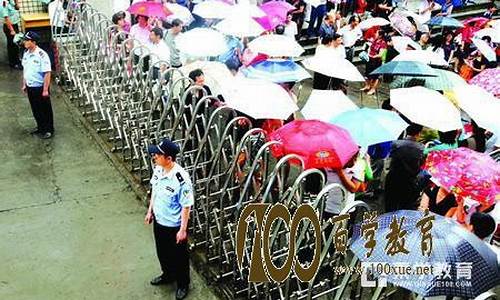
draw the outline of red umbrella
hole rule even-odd
[[[489,156],[466,148],[457,148],[459,149],[436,151],[429,153],[424,167],[440,185],[457,196],[462,198],[469,197],[481,203],[486,204],[486,208],[500,199],[500,165]]]
[[[472,38],[474,35],[474,33],[478,31],[484,27],[490,20],[486,18],[482,17],[474,17],[466,20],[462,22],[464,26],[461,30],[460,28],[458,32],[462,34],[462,40],[467,43],[470,43]]]
[[[165,18],[173,13],[170,11],[161,3],[150,1],[145,1],[143,2],[138,2],[132,5],[127,9],[131,14],[152,17]]]
[[[287,154],[296,154],[301,157],[304,161],[306,169],[313,168],[328,168],[339,169],[344,167],[347,162],[360,150],[346,129],[317,120],[296,120],[289,123],[270,134],[269,139],[282,143],[271,148],[272,154],[276,157],[281,157]]]

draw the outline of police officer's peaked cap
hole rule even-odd
[[[24,36],[24,40],[28,40],[36,42],[39,42],[40,38],[40,35],[35,32],[31,31],[28,31]]]
[[[163,139],[162,142],[157,145],[150,145],[148,146],[148,150],[149,154],[161,154],[174,157],[178,154],[180,150],[178,145],[170,140],[168,139]]]

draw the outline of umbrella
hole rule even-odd
[[[190,72],[196,69],[200,69],[203,71],[205,78],[205,84],[210,88],[214,95],[222,94],[222,90],[221,86],[227,81],[228,82],[234,79],[234,77],[226,65],[220,62],[210,61],[200,61],[198,60],[187,65],[183,65],[180,69],[181,72],[187,76]]]
[[[396,140],[408,125],[396,112],[380,109],[362,108],[360,109],[347,111],[333,118],[330,122],[343,128],[347,129],[357,144],[363,148],[367,148],[368,146],[384,142]]]
[[[496,54],[494,50],[490,47],[486,41],[480,39],[474,38],[473,37],[472,41],[477,48],[484,56],[488,61],[496,61]]]
[[[398,61],[392,60],[391,62],[384,64],[373,71],[370,75],[380,75],[385,74],[405,76],[425,77],[437,75],[436,71],[425,64],[420,62],[412,61]]]
[[[339,169],[344,167],[347,162],[349,162],[358,151],[358,147],[346,130],[337,126],[317,120],[296,120],[287,124],[270,134],[269,139],[278,141],[282,144],[271,147],[272,154],[276,157],[280,157],[287,154],[295,154],[299,156],[304,160],[305,168],[328,168]]]
[[[372,27],[377,26],[383,26],[388,25],[391,23],[389,21],[383,18],[379,17],[374,17],[376,18],[369,18],[359,23],[359,26],[361,30],[366,30]]]
[[[269,81],[244,78],[236,78],[233,80],[224,82],[222,86],[222,94],[225,100],[226,104],[230,107],[248,115],[253,118],[258,119],[287,119],[293,113],[298,110],[297,105],[285,89],[278,85]]]
[[[394,48],[400,53],[406,52],[408,46],[412,47],[415,50],[422,50],[421,46],[410,38],[406,36],[395,36],[391,38],[394,45]]]
[[[241,72],[248,78],[260,79],[267,80],[277,83],[294,82],[301,81],[311,77],[309,73],[299,65],[291,60],[266,60],[249,66],[246,68],[242,68]]]
[[[260,5],[260,9],[264,11],[267,16],[275,16],[280,17],[282,21],[286,21],[288,12],[294,10],[295,8],[294,6],[285,1],[270,1]]]
[[[500,283],[500,276],[495,253],[480,239],[453,220],[431,213],[434,220],[429,231],[432,239],[432,250],[429,256],[423,256],[420,248],[423,240],[421,230],[418,222],[426,216],[420,211],[401,210],[377,216],[376,220],[378,227],[373,237],[376,242],[372,253],[367,259],[366,239],[361,230],[362,225],[358,224],[354,226],[350,248],[353,252],[362,262],[362,266],[376,271],[378,263],[386,263],[390,266],[429,266],[435,270],[419,275],[404,275],[392,273],[383,276],[390,282],[396,285],[415,292],[421,296],[427,297],[444,295],[462,297],[471,299],[475,297]],[[404,216],[401,229],[406,231],[404,247],[410,252],[406,254],[398,253],[394,255],[388,255],[386,251],[387,237],[391,230],[393,218],[399,221]],[[459,277],[459,267],[471,264],[471,277]],[[398,236],[398,241],[402,241]]]
[[[364,81],[364,78],[356,67],[352,63],[345,59],[337,57],[333,55],[325,55],[317,54],[312,57],[304,59],[302,63],[306,69],[331,77],[348,80],[349,81]]]
[[[256,53],[261,53],[267,55],[271,57],[297,57],[301,55],[304,51],[301,45],[297,43],[295,39],[284,35],[270,34],[258,37],[249,43],[248,46],[250,50]]]
[[[466,148],[462,147],[455,149],[430,152],[424,165],[424,169],[428,171],[434,180],[438,182],[440,186],[453,193],[458,197],[462,198],[469,197],[479,202],[490,206],[500,199],[500,164],[496,163],[489,155]]]
[[[224,53],[228,50],[227,44],[224,35],[217,31],[207,28],[195,28],[180,34],[176,39],[176,44],[180,52],[190,56],[201,57],[217,56]]]
[[[240,37],[246,37],[257,36],[264,32],[265,30],[259,23],[249,16],[245,16],[231,15],[225,19],[215,25],[215,29],[225,34]]]
[[[255,5],[251,4],[250,4],[248,0],[241,0],[235,5],[231,6],[231,15],[243,16],[247,16],[251,17],[258,18],[266,16],[266,13],[260,8]]]
[[[358,108],[342,91],[336,90],[312,90],[307,102],[301,111],[302,115],[307,119],[315,119],[328,122],[337,115],[349,110],[357,110]]]
[[[461,28],[465,26],[459,21],[453,18],[449,17],[439,16],[435,16],[425,23],[426,24],[430,26],[441,27]]]
[[[417,77],[413,78],[411,77],[405,77],[399,76],[392,81],[389,88],[396,88],[416,86],[420,85],[433,90],[442,91],[451,90],[455,87],[465,85],[463,86],[467,86],[467,82],[461,77],[456,73],[440,69],[434,69],[438,76],[435,77],[426,77],[425,79]]]
[[[430,51],[422,50],[409,50],[402,52],[392,60],[395,61],[411,61],[420,62],[426,64],[441,66],[448,66],[448,62],[443,58],[445,57],[440,56],[436,53]]]
[[[462,28],[457,32],[461,34],[462,41],[466,43],[470,43],[472,38],[477,31],[478,31],[486,25],[490,20],[486,18],[482,17],[473,17],[463,21],[464,28]]]
[[[497,68],[487,69],[484,70],[480,73],[472,78],[469,82],[470,84],[482,87],[482,88],[491,93],[497,97],[500,97],[500,69],[498,66]]]
[[[392,27],[393,27],[404,36],[410,37],[414,37],[417,29],[415,29],[413,24],[409,20],[407,15],[403,13],[399,10],[398,10],[389,15],[389,19],[391,23]],[[415,23],[418,22],[415,19]]]
[[[474,36],[479,39],[483,38],[485,36],[489,36],[494,43],[500,43],[500,30],[492,28],[484,28],[474,33]]]
[[[145,2],[138,2],[134,4],[131,5],[127,10],[132,14],[137,15],[141,15],[151,17],[165,18],[173,13],[167,9],[162,3],[152,2],[147,1],[149,2],[143,1]]]
[[[193,10],[193,14],[195,14],[203,18],[210,19],[224,19],[230,15],[230,11],[232,6],[224,2],[216,0],[207,0],[202,2],[195,5]]]
[[[467,113],[480,127],[496,132],[500,129],[500,101],[487,91],[480,87],[472,85],[466,86],[458,86],[453,89],[454,95],[459,107]]]
[[[462,125],[459,110],[444,96],[438,92],[433,90],[427,89],[423,87],[413,87],[409,88],[403,88],[390,90],[390,104],[402,114],[413,122],[430,128],[444,132],[462,128]]]
[[[277,26],[282,25],[285,23],[280,17],[276,16],[271,16],[267,15],[259,18],[254,18],[255,21],[263,27],[266,31],[270,31],[275,29]]]
[[[184,6],[180,5],[176,3],[165,3],[165,8],[166,6],[168,10],[172,12],[172,15],[170,15],[166,18],[167,22],[171,22],[175,19],[177,18],[181,20],[186,26],[193,22],[195,20],[194,19],[189,9]]]
[[[418,30],[422,32],[427,32],[428,30],[427,26],[422,24],[422,16],[416,13],[409,10],[403,9],[405,10],[397,10],[397,14],[398,13],[408,18],[409,17],[411,17],[414,21]]]

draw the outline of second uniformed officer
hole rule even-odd
[[[22,89],[27,93],[33,115],[36,121],[37,127],[31,134],[39,134],[40,138],[45,139],[51,138],[54,132],[53,119],[53,112],[49,92],[51,77],[51,63],[48,54],[37,46],[40,36],[32,31],[25,33],[24,40],[24,46],[26,49],[22,58],[23,72],[23,84]]]
[[[152,192],[149,208],[145,218],[147,224],[153,222],[153,228],[158,259],[163,273],[150,281],[153,286],[177,281],[176,299],[183,299],[187,296],[190,282],[189,265],[189,257],[187,245],[187,230],[191,207],[194,203],[194,198],[192,184],[187,172],[174,161],[179,151],[179,146],[165,138],[160,144],[148,146],[148,150],[154,160],[155,166],[151,180]]]

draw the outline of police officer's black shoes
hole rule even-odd
[[[164,275],[161,275],[154,278],[150,281],[150,284],[155,286],[160,285],[167,284],[173,282],[173,279],[168,278],[163,276]]]
[[[30,133],[32,135],[36,135],[41,133],[41,131],[37,128],[35,128],[31,130]]]
[[[51,132],[48,132],[41,134],[38,136],[42,139],[49,139],[51,138],[53,134]]]
[[[188,295],[189,289],[188,287],[183,287],[185,288],[177,288],[176,295],[176,300],[181,300],[185,298]]]

